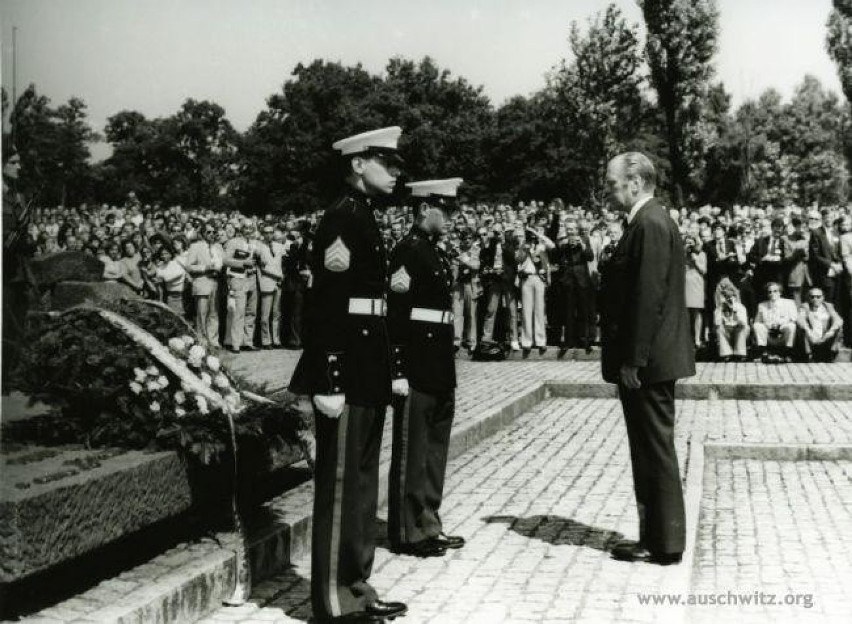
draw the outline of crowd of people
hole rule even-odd
[[[27,231],[37,256],[65,250],[84,251],[104,261],[104,278],[122,283],[145,297],[160,299],[193,322],[212,345],[221,345],[235,352],[260,348],[301,348],[303,308],[312,283],[309,259],[312,236],[321,214],[246,216],[240,213],[143,204],[131,195],[123,206],[40,207],[33,209]],[[681,229],[686,257],[686,295],[695,345],[701,358],[775,361],[832,360],[843,342],[850,346],[852,332],[842,333],[852,319],[852,207],[766,209],[740,206],[726,209],[707,207],[669,211]],[[453,261],[455,338],[458,348],[475,349],[497,344],[528,354],[534,349],[558,348],[561,355],[573,347],[591,351],[599,337],[596,300],[601,274],[618,259],[617,245],[626,225],[618,212],[566,206],[559,200],[507,204],[462,203],[440,242]],[[389,250],[407,235],[413,220],[412,208],[390,206],[379,213],[380,229]]]

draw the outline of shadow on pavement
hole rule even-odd
[[[293,568],[289,568],[262,582],[261,587],[265,589],[274,584],[281,588],[270,596],[268,591],[254,592],[250,600],[261,607],[281,609],[288,618],[304,622],[313,622],[310,600],[310,580],[302,576]]]
[[[538,515],[524,518],[508,515],[499,515],[482,518],[487,524],[500,523],[509,525],[509,529],[522,536],[532,539],[537,539],[553,545],[568,545],[583,546],[606,552],[610,552],[617,543],[625,539],[624,535],[618,532],[590,526],[574,520],[558,516]]]

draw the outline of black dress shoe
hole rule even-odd
[[[531,353],[531,350],[532,349],[524,347],[522,351],[522,357],[525,359],[529,357]]]
[[[613,558],[621,561],[638,562],[645,562],[660,565],[670,565],[680,563],[682,559],[682,553],[656,553],[652,552],[640,544],[633,542],[627,542],[616,545],[611,552]]]
[[[418,557],[436,557],[443,556],[446,552],[447,547],[439,543],[434,538],[424,540],[410,544],[403,544],[391,549],[395,554],[410,555]]]
[[[538,348],[538,351],[540,356],[544,355],[547,351],[547,347],[546,346],[542,346]]]
[[[460,536],[452,536],[441,533],[439,535],[432,538],[432,541],[446,549],[458,549],[463,547],[466,543],[464,538]]]
[[[238,354],[240,353],[240,349],[239,348],[227,347],[227,350],[232,353],[234,354]]]
[[[365,609],[365,613],[369,616],[384,618],[393,620],[397,617],[404,616],[407,612],[407,604],[400,602],[386,602],[377,600],[366,605]]]
[[[557,359],[561,359],[567,354],[568,348],[563,346],[564,347],[560,347],[557,354]]]

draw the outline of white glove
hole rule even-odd
[[[408,396],[409,392],[409,385],[407,379],[402,378],[393,380],[392,385],[392,390],[393,394],[400,396]]]
[[[345,394],[334,394],[332,395],[314,395],[313,400],[314,404],[318,410],[326,416],[332,418],[337,418],[342,414],[345,403]]]

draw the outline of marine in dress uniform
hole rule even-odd
[[[675,380],[695,374],[694,355],[685,298],[685,253],[677,225],[653,195],[655,172],[652,162],[643,154],[634,152],[619,155],[608,164],[607,180],[615,200],[629,213],[627,228],[606,268],[602,290],[602,370],[605,381],[617,384],[627,430],[639,520],[639,541],[621,543],[612,550],[613,558],[631,561],[644,561],[665,565],[680,562],[685,542],[685,513],[680,474],[674,444],[675,405],[674,400]]]
[[[460,178],[409,183],[414,201],[422,202],[412,231],[395,247],[391,257],[388,323],[391,337],[394,407],[392,456],[389,484],[388,535],[392,550],[397,553],[421,556],[441,556],[450,548],[461,548],[464,544],[463,538],[444,534],[439,512],[442,499],[449,442],[454,413],[456,380],[451,260],[436,242],[444,228],[446,214],[454,204]]]
[[[316,441],[315,493],[313,515],[311,593],[314,616],[320,621],[375,622],[405,614],[407,605],[379,601],[375,590],[368,582],[374,560],[379,458],[385,413],[391,399],[390,343],[387,330],[385,293],[387,270],[386,251],[373,212],[381,198],[392,194],[399,172],[399,157],[395,149],[402,130],[395,127],[365,133],[336,142],[333,147],[341,152],[346,170],[346,191],[324,214],[315,235],[311,260],[314,281],[305,319],[304,350],[289,385],[292,392],[312,396],[315,409]]]

